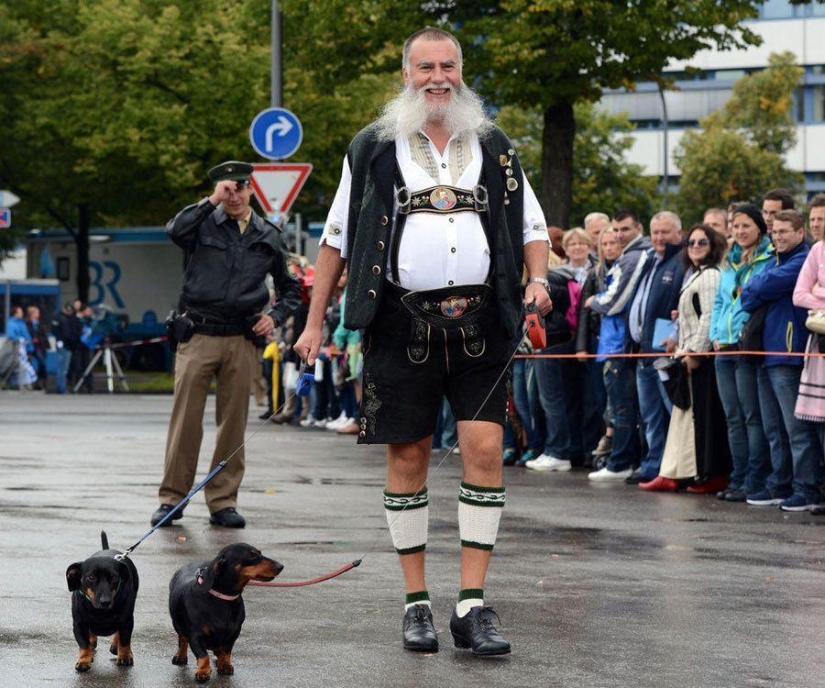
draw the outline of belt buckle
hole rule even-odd
[[[463,316],[469,305],[468,297],[456,296],[450,296],[440,302],[439,307],[441,313],[448,318],[457,318]]]
[[[454,192],[449,188],[445,186],[437,186],[431,193],[429,199],[432,206],[438,210],[444,211],[448,211],[455,207],[458,201],[458,200]]]

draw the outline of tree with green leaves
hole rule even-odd
[[[575,105],[576,133],[574,143],[573,194],[570,217],[572,225],[581,225],[585,216],[590,212],[599,211],[611,215],[616,209],[627,208],[635,210],[641,217],[650,216],[658,195],[656,177],[645,175],[642,166],[628,162],[627,155],[633,144],[632,133],[634,128],[625,114],[618,115],[605,113],[586,101]],[[508,106],[497,112],[497,121],[508,133],[519,150],[520,160],[529,179],[540,179],[541,164],[542,114],[538,108],[526,109]]]
[[[699,220],[706,208],[725,205],[732,201],[756,200],[769,189],[779,187],[795,190],[802,182],[801,175],[789,169],[783,156],[796,142],[796,125],[792,110],[794,92],[801,82],[803,71],[797,64],[793,53],[771,54],[767,69],[741,78],[734,84],[732,96],[723,108],[712,113],[700,122],[701,129],[685,133],[674,153],[674,159],[682,170],[677,205],[684,218]]]
[[[571,215],[574,177],[575,103],[597,101],[606,88],[632,87],[639,80],[666,82],[660,75],[671,60],[688,60],[703,48],[732,49],[759,43],[759,38],[741,21],[757,16],[757,3],[752,0],[690,0],[479,0],[471,2],[444,3],[446,16],[458,28],[472,73],[480,74],[479,87],[494,104],[541,108],[543,119],[541,183],[539,196],[549,223],[567,227]]]

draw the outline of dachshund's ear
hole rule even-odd
[[[69,591],[75,591],[80,589],[81,585],[81,578],[82,562],[75,562],[68,567],[66,573],[66,577]]]
[[[118,571],[120,578],[125,582],[131,582],[132,578],[131,570],[128,564],[124,561],[118,561],[119,564]]]

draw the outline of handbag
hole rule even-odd
[[[818,334],[825,334],[825,310],[809,310],[805,325],[809,331]]]
[[[666,393],[672,404],[680,409],[687,410],[692,406],[688,372],[682,360],[676,357],[658,358],[653,362],[653,366],[659,374]]]

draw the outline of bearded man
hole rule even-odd
[[[460,589],[449,627],[456,646],[482,656],[510,653],[510,643],[495,629],[495,611],[485,605],[483,588],[505,498],[501,454],[507,400],[506,373],[521,315],[522,299],[545,313],[552,307],[547,290],[548,241],[544,216],[508,138],[486,118],[480,100],[462,81],[462,49],[454,36],[437,28],[424,28],[406,40],[402,60],[403,92],[384,107],[381,117],[354,137],[344,163],[341,181],[327,220],[316,265],[315,284],[307,325],[294,350],[311,365],[322,342],[322,325],[327,302],[346,263],[350,278],[343,315],[346,328],[363,330],[364,361],[358,442],[387,444],[388,465],[384,507],[406,586],[405,615],[401,629],[405,649],[431,653],[439,650],[425,577],[425,552],[428,530],[427,475],[432,437],[443,395],[447,398],[456,417],[463,471],[457,504],[461,559]],[[522,265],[527,265],[528,285],[521,291]]]

